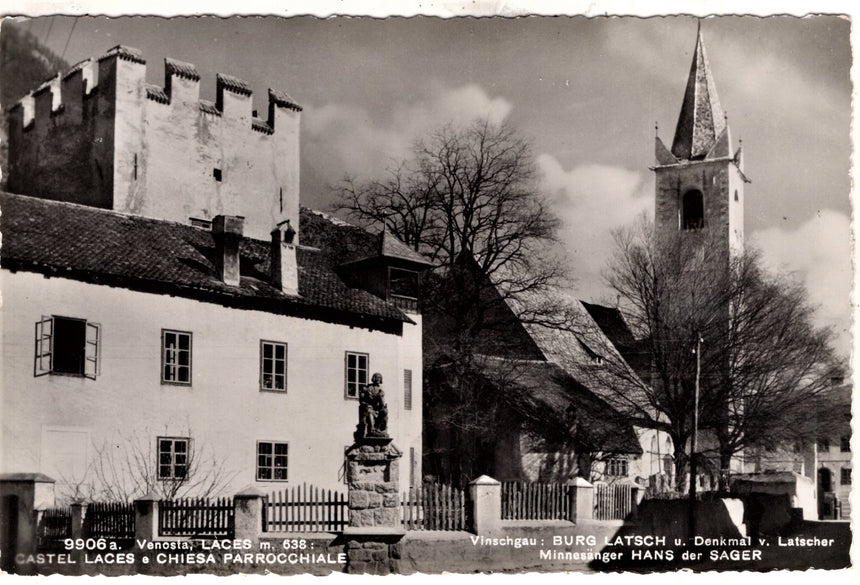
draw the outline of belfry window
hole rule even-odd
[[[690,190],[683,195],[682,204],[681,228],[684,230],[692,230],[704,228],[704,209],[703,194],[697,190]]]

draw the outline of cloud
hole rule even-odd
[[[550,155],[544,154],[538,157],[537,163],[542,176],[542,188],[549,194],[562,225],[559,235],[566,247],[572,262],[571,271],[577,283],[575,294],[581,298],[598,300],[608,293],[600,277],[612,253],[614,244],[611,231],[633,224],[638,216],[644,212],[653,216],[653,196],[651,187],[643,174],[620,167],[592,164],[576,166],[570,170],[564,169],[557,159]]]
[[[346,174],[367,178],[379,175],[395,161],[407,157],[414,142],[440,126],[449,122],[457,125],[466,124],[478,118],[486,118],[495,123],[502,122],[512,110],[512,104],[504,98],[489,96],[483,88],[473,83],[455,88],[437,86],[424,93],[420,99],[396,105],[393,109],[375,117],[369,110],[356,106],[337,103],[308,107],[303,117],[303,158],[315,175],[325,181],[336,182]]]
[[[796,229],[790,230],[774,227],[758,231],[751,236],[752,243],[761,249],[766,263],[772,268],[795,275],[807,288],[811,302],[820,306],[816,316],[818,325],[832,327],[837,335],[836,349],[843,355],[848,355],[851,347],[850,292],[853,277],[850,244],[850,220],[845,214],[824,208]]]

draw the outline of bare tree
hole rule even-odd
[[[480,461],[492,459],[488,452],[503,412],[510,413],[473,360],[477,354],[506,355],[517,352],[525,334],[517,329],[525,322],[549,322],[557,318],[558,307],[540,295],[565,280],[554,234],[558,223],[536,185],[535,165],[531,147],[510,125],[495,125],[482,119],[465,127],[445,126],[415,144],[411,156],[388,170],[385,178],[362,183],[349,178],[340,186],[337,208],[367,227],[382,227],[430,259],[435,267],[423,281],[422,302],[425,319],[425,369],[429,382],[424,397],[437,416],[424,418],[437,426],[426,429],[432,457],[434,437],[447,434],[454,474],[464,478],[485,471]]]
[[[156,493],[167,499],[192,496],[203,497],[216,496],[225,490],[236,474],[227,470],[225,461],[216,457],[211,447],[189,439],[186,457],[179,473],[160,474],[157,450],[153,450],[150,434],[145,431],[142,435],[137,433],[127,434],[118,432],[115,438],[93,445],[94,453],[85,482],[86,486],[77,490],[88,494],[89,499],[116,502],[126,502],[150,493]]]
[[[644,221],[637,228],[616,233],[617,250],[607,273],[607,282],[617,293],[626,318],[642,339],[639,351],[646,351],[651,365],[644,374],[647,383],[640,386],[646,399],[639,402],[640,414],[647,425],[669,432],[675,446],[676,476],[682,484],[688,456],[686,450],[692,431],[692,418],[696,380],[697,338],[702,338],[700,361],[699,428],[709,432],[714,439],[701,450],[717,458],[721,487],[726,487],[730,459],[745,448],[789,436],[793,422],[814,397],[829,387],[829,374],[834,361],[830,345],[830,332],[812,326],[813,311],[801,286],[764,270],[756,252],[744,252],[728,258],[721,242],[709,240],[715,235],[679,233],[675,239],[654,240],[652,226]]]

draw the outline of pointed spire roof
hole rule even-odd
[[[708,61],[699,24],[696,46],[680,114],[671,151],[674,156],[682,160],[699,159],[707,155],[726,128],[725,115],[720,103]]]

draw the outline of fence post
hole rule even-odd
[[[83,519],[86,508],[86,504],[79,500],[75,500],[70,504],[71,518],[71,538],[76,539],[84,537],[83,532]]]
[[[483,535],[498,531],[501,526],[501,482],[485,475],[482,475],[469,483],[469,488],[472,524],[471,529],[475,534]]]
[[[150,492],[134,501],[135,519],[135,540],[156,541],[159,536],[159,506],[160,498],[155,492]]]
[[[254,487],[249,486],[233,496],[234,516],[234,539],[242,539],[257,540],[263,530],[263,504],[265,495]]]
[[[577,477],[568,483],[571,487],[571,496],[573,500],[571,507],[572,517],[569,519],[575,522],[593,519],[594,511],[594,488],[588,481],[581,477]]]
[[[12,473],[0,475],[0,545],[0,570],[22,574],[31,574],[37,572],[33,563],[17,565],[15,558],[19,554],[29,555],[36,552],[38,541],[38,528],[40,515],[47,509],[54,506],[54,480],[40,473]]]

